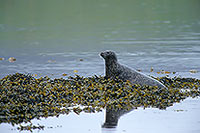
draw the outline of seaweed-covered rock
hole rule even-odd
[[[163,109],[173,105],[173,103],[179,102],[184,99],[188,97],[196,97],[200,95],[200,80],[191,78],[181,78],[177,77],[171,78],[166,77],[156,78],[158,80],[164,83],[169,89],[161,89],[155,86],[141,86],[137,84],[133,84],[129,81],[124,82],[120,79],[107,79],[103,77],[99,76],[87,77],[82,77],[78,75],[65,79],[61,78],[57,79],[51,79],[47,77],[34,78],[29,73],[28,75],[16,73],[16,74],[6,76],[0,80],[0,123],[5,123],[18,124],[24,122],[30,122],[34,118],[46,117],[53,116],[58,116],[61,114],[67,114],[71,112],[74,112],[79,115],[82,111],[88,113],[92,113],[100,111],[105,108],[113,110],[115,108],[119,110],[123,109],[128,111],[134,109],[138,107],[144,107],[142,108],[153,107]]]

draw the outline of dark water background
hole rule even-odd
[[[107,49],[116,51],[120,62],[136,69],[140,69],[145,73],[156,76],[164,76],[156,73],[161,70],[172,72],[176,72],[173,76],[193,77],[200,78],[200,1],[198,0],[100,0],[4,0],[0,0],[0,58],[6,58],[0,62],[0,78],[16,72],[37,74],[38,77],[47,75],[51,77],[61,78],[63,73],[70,75],[79,74],[85,76],[90,76],[95,74],[100,75],[104,75],[104,62],[99,56],[99,52]],[[55,118],[44,119],[39,122],[45,125],[50,126],[54,124],[62,125],[62,128],[47,129],[43,132],[63,132],[67,131],[74,132],[132,132],[133,130],[137,132],[178,132],[182,133],[192,132],[196,133],[200,131],[199,127],[199,100],[193,100],[189,99],[170,108],[166,111],[162,111],[155,109],[137,110],[128,114],[120,119],[119,128],[112,131],[108,130],[102,130],[101,125],[104,120],[104,114],[81,114],[78,118],[74,113],[67,116],[60,116],[59,119]],[[16,132],[16,130],[12,131],[10,125],[0,124],[0,131],[5,132]],[[9,57],[15,57],[17,61],[13,62],[7,61]],[[189,70],[197,70],[197,73],[190,73]],[[151,67],[154,67],[154,72],[150,72]],[[178,113],[173,110],[180,110],[184,110]],[[74,70],[78,71],[76,74]]]

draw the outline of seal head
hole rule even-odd
[[[117,61],[117,57],[115,53],[115,52],[107,50],[100,53],[101,58],[102,56],[105,60],[106,61]]]

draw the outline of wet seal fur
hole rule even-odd
[[[115,53],[115,52],[106,50],[100,53],[100,56],[104,58],[105,62],[105,66],[106,78],[114,78],[119,77],[117,78],[121,79],[125,81],[128,80],[135,84],[138,84],[142,86],[144,85],[153,86],[158,86],[160,88],[165,88],[167,87],[160,82],[159,81],[152,78],[142,73],[128,67],[123,65],[118,62],[117,57]]]

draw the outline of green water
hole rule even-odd
[[[39,50],[44,51],[97,51],[101,49],[111,48],[116,49],[109,43],[113,41],[117,42],[122,45],[118,49],[126,50],[130,50],[130,47],[126,48],[123,43],[127,43],[129,41],[141,41],[157,39],[176,38],[180,39],[180,36],[187,36],[186,32],[199,33],[200,31],[200,0],[143,0],[145,1],[137,0],[57,0],[0,0],[0,46],[5,51],[0,52],[7,55],[9,50],[21,52],[25,50],[35,51]],[[133,45],[141,45],[137,43]],[[196,37],[195,35],[189,37]]]
[[[200,1],[198,0],[117,0],[0,0],[0,56],[6,59],[0,62],[0,74],[5,75],[16,72],[37,73],[42,73],[46,74],[53,73],[71,73],[74,69],[79,70],[80,74],[103,74],[103,62],[98,55],[102,50],[110,49],[116,51],[121,62],[135,68],[140,68],[147,72],[152,66],[158,69],[166,69],[169,71],[179,71],[183,72],[192,69],[199,69],[200,51]],[[6,60],[12,56],[17,58],[16,63],[10,63]],[[47,60],[56,60],[55,64],[49,64]],[[82,57],[84,62],[76,62]]]

